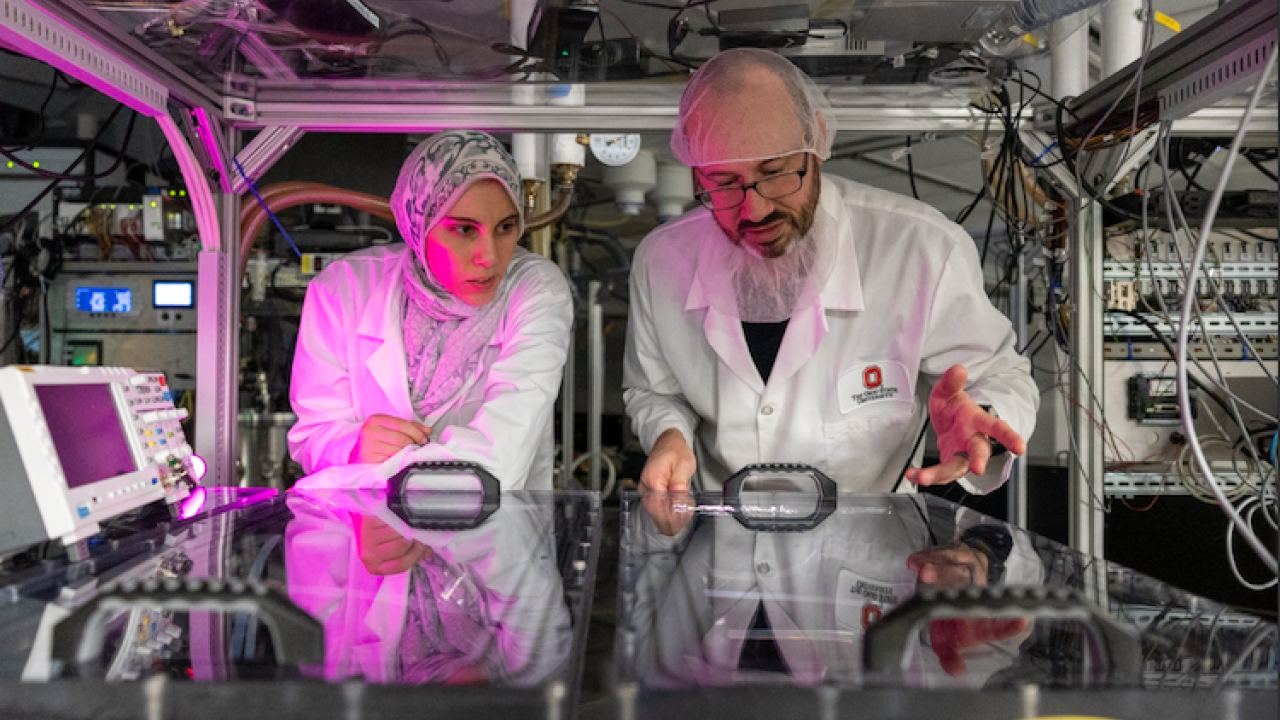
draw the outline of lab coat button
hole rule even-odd
[[[761,414],[768,416],[773,414],[775,409],[774,405],[766,405],[761,408]]]
[[[761,574],[768,574],[771,570],[769,563],[762,562],[757,564],[756,569]]]

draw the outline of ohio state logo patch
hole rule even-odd
[[[880,367],[874,365],[864,370],[863,377],[863,384],[866,389],[874,389],[879,387],[883,381],[883,376]]]
[[[886,359],[846,368],[839,376],[837,385],[841,413],[849,413],[859,408],[878,403],[894,402],[913,403],[913,378],[902,363],[893,360]]]

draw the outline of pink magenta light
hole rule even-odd
[[[192,455],[190,459],[191,469],[192,474],[195,480],[198,482],[207,474],[207,463],[198,455]]]
[[[193,488],[189,496],[182,502],[179,514],[179,519],[185,520],[193,517],[198,514],[203,507],[206,499],[206,489],[203,487],[198,487]]]

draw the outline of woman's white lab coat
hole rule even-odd
[[[551,489],[553,462],[553,411],[566,359],[573,311],[569,287],[557,265],[541,260],[511,293],[507,310],[474,375],[455,400],[432,418],[417,417],[410,398],[401,321],[404,304],[402,262],[414,261],[409,250],[401,245],[354,252],[329,266],[309,286],[301,317],[290,396],[298,420],[288,434],[290,454],[310,474],[330,466],[347,464],[362,424],[374,413],[419,420],[434,429],[429,444],[404,451],[387,461],[384,476],[410,462],[438,460],[474,461],[501,480],[503,489]]]
[[[400,651],[410,599],[410,571],[387,575],[370,575],[359,558],[355,516],[376,516],[405,537],[430,546],[438,558],[469,577],[480,592],[488,632],[476,640],[485,647],[462,649],[475,651],[490,681],[503,685],[530,686],[547,680],[569,660],[572,630],[556,559],[553,505],[549,495],[520,492],[505,494],[500,509],[477,528],[454,532],[414,530],[387,509],[385,495],[369,490],[351,491],[333,490],[331,484],[305,486],[287,496],[294,518],[284,533],[290,598],[325,626],[326,678],[335,681],[360,676],[371,682],[400,681]],[[312,478],[352,475],[356,468],[338,466]]]
[[[654,231],[638,248],[631,275],[630,310],[624,380],[626,406],[635,432],[648,452],[663,430],[678,428],[695,451],[699,468],[694,480],[704,490],[718,490],[726,477],[749,463],[792,462],[816,466],[837,482],[842,492],[885,492],[894,488],[926,416],[928,389],[950,366],[959,364],[969,371],[967,391],[978,403],[989,405],[1025,439],[1033,431],[1039,396],[1026,360],[1018,355],[1010,322],[986,299],[976,247],[964,230],[921,202],[838,178],[824,176],[813,232],[829,234],[838,245],[834,269],[815,302],[792,315],[767,384],[763,382],[752,360],[739,320],[716,310],[703,274],[717,272],[704,259],[704,244],[727,242],[708,211],[696,210]],[[1003,463],[993,462],[985,475],[961,480],[971,492],[986,493],[999,485]]]

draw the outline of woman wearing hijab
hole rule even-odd
[[[350,473],[362,485],[416,461],[453,460],[477,462],[500,480],[504,489],[550,489],[553,463],[552,416],[567,352],[572,316],[571,294],[561,271],[552,263],[517,246],[525,226],[520,210],[521,181],[514,161],[497,140],[479,131],[447,131],[429,138],[416,148],[401,169],[390,203],[405,245],[357,251],[330,265],[310,285],[302,312],[291,387],[291,402],[298,419],[288,436],[291,455],[310,474],[332,466],[379,463],[400,456],[378,473]]]

